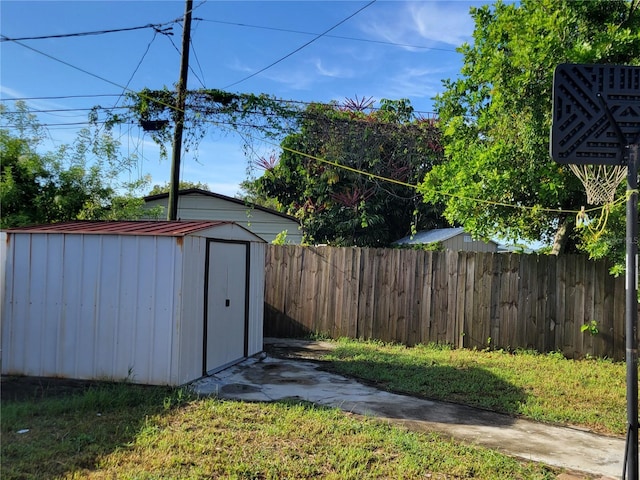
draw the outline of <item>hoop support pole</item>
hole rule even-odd
[[[638,311],[637,283],[638,279],[637,263],[638,241],[638,155],[639,146],[637,142],[628,146],[627,191],[626,226],[626,320],[625,326],[626,341],[627,413],[628,430],[626,450],[627,480],[639,480],[638,457],[638,340],[637,333]]]

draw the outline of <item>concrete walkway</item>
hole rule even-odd
[[[305,342],[297,340],[265,339],[266,349],[274,353],[247,360],[215,375],[195,382],[192,387],[199,395],[215,395],[227,399],[268,402],[296,398],[358,414],[378,417],[417,431],[434,431],[471,444],[476,444],[500,451],[508,455],[557,467],[586,473],[598,479],[619,479],[622,475],[625,444],[623,439],[602,436],[578,429],[548,425],[445,402],[432,401],[384,391],[323,370],[320,362],[311,361],[334,346],[326,342]]]

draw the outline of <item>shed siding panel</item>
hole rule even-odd
[[[249,310],[248,355],[253,355],[263,350],[263,330],[264,296],[265,260],[266,244],[260,243],[250,243],[250,250],[249,297]]]
[[[205,274],[206,238],[197,236],[185,237],[184,245],[183,282],[183,295],[181,325],[177,333],[179,366],[176,381],[178,385],[202,376],[202,366],[204,318],[204,282]]]
[[[155,300],[158,310],[154,317],[148,316],[142,317],[147,323],[148,330],[153,332],[153,340],[150,344],[151,351],[150,356],[152,360],[149,371],[151,376],[148,383],[165,383],[172,378],[172,359],[175,346],[173,342],[181,315],[182,281],[181,277],[182,265],[182,248],[177,248],[176,239],[155,237],[157,254],[156,259]]]
[[[97,254],[87,256],[84,252],[99,252],[102,247],[102,236],[77,236],[79,250],[72,253],[81,267],[80,279],[77,285],[68,284],[68,302],[77,301],[80,306],[76,332],[74,376],[78,378],[93,378],[96,369],[95,358],[95,346],[100,340],[98,326],[99,281],[101,271],[102,257]],[[73,298],[73,294],[76,290],[80,298]],[[76,236],[69,236],[70,239]]]
[[[1,309],[2,321],[2,373],[16,371],[16,366],[24,364],[24,350],[23,346],[24,340],[24,320],[16,324],[11,320],[15,318],[26,319],[26,308],[25,297],[18,303],[15,291],[24,291],[28,286],[28,272],[26,268],[17,269],[16,265],[22,257],[26,262],[30,258],[21,253],[28,245],[16,243],[16,234],[9,234],[7,238],[5,273],[5,287],[4,302]]]
[[[255,243],[258,238],[238,226],[224,225],[202,235],[189,235],[185,237],[32,233],[13,233],[3,236],[6,254],[2,261],[5,270],[1,328],[2,356],[2,372],[38,376],[56,376],[73,378],[129,380],[138,383],[161,384],[182,384],[199,377],[202,372],[205,258],[207,238],[214,232],[227,239],[251,239],[251,269],[249,311],[249,355],[262,351],[263,292],[265,243]]]
[[[35,234],[21,236],[9,250],[13,260],[6,263],[12,269],[7,278],[10,288],[3,315],[3,372],[40,376],[123,379],[146,383],[167,383],[171,368],[172,315],[178,291],[174,291],[175,276],[172,272],[176,254],[172,244],[176,240],[169,237],[140,237]],[[159,269],[156,264],[159,259],[165,267]],[[142,267],[140,276],[136,274],[138,264]]]
[[[2,307],[4,304],[6,281],[5,283],[7,264],[9,263],[7,258],[8,250],[8,243],[10,239],[6,232],[0,232],[0,350],[2,347],[1,341],[3,334],[2,326],[3,324],[3,316]]]
[[[491,252],[497,252],[497,245],[494,243],[486,243],[482,241],[473,240],[464,242],[465,237],[471,237],[466,233],[462,233],[446,240],[442,242],[443,247],[448,250],[459,251]]]
[[[288,219],[246,206],[241,205],[221,199],[197,194],[191,195],[181,195],[179,199],[178,218],[185,220],[210,220],[233,221],[256,234],[268,242],[272,242],[278,234],[287,229],[287,239],[296,244],[302,243],[302,233],[297,222]],[[166,209],[168,200],[166,198],[147,201],[145,208],[149,209],[160,205]]]
[[[63,253],[62,295],[60,331],[58,333],[58,342],[60,346],[56,371],[68,371],[76,372],[76,366],[83,361],[82,349],[87,347],[78,345],[77,335],[81,325],[81,302],[85,299],[81,295],[82,277],[82,263],[77,257],[78,252],[82,251],[82,237],[70,236],[64,240]]]

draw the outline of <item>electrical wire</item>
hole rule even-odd
[[[457,52],[457,49],[452,49],[432,47],[421,45],[406,44],[393,42],[344,36],[332,35],[325,35],[325,37],[332,38],[378,44],[408,48],[431,50],[451,52]],[[316,33],[287,29],[254,25],[216,20],[199,19],[204,22],[221,24],[244,27],[277,31],[288,33],[292,33],[317,36],[321,34]]]
[[[152,28],[158,33],[162,33],[166,35],[171,35],[171,27],[162,28],[168,25],[178,23],[181,19],[176,19],[171,21],[159,24],[149,24],[141,26],[113,29],[85,32],[62,34],[36,36],[24,37],[18,37],[14,38],[1,35],[0,42],[4,42],[8,41],[15,42],[29,40],[34,40],[49,39],[62,38],[79,37],[115,33]]]
[[[261,73],[281,62],[298,52],[317,40],[321,38],[359,13],[375,3],[377,0],[373,0],[333,26],[288,54],[282,57],[263,68],[235,82],[223,87],[223,90],[236,85],[256,76]]]
[[[0,98],[0,101],[8,102],[11,101],[41,100],[51,100],[77,98],[110,97],[118,97],[122,95],[118,93],[112,94],[98,94],[54,96],[30,97]],[[280,102],[284,103],[304,105],[319,105],[328,107],[343,106],[345,105],[334,102],[306,101],[290,99],[279,99]],[[435,118],[438,113],[428,111],[414,110],[414,114],[424,115]],[[369,107],[371,110],[376,111],[380,110],[380,107]],[[39,113],[41,110],[30,110],[34,113]],[[128,90],[134,93],[137,93],[132,90]]]
[[[200,79],[198,75],[195,71],[191,65],[187,65],[189,70],[205,89],[204,84],[202,79]],[[180,57],[181,53],[180,50],[175,43],[172,38],[168,37],[172,45]]]
[[[124,87],[122,92],[114,104],[114,108],[115,108],[126,92],[129,88],[129,86],[135,75],[139,69],[149,51],[152,44],[155,40],[159,32],[155,31],[152,38],[148,44],[142,56],[134,70],[129,79]]]
[[[105,107],[95,106],[97,107],[85,108],[67,108],[55,109],[33,110],[29,110],[29,113],[41,113],[64,112],[72,112],[79,111],[77,112],[87,111],[91,111],[97,109],[107,110],[116,109],[128,109],[131,107],[123,106],[109,107]],[[16,111],[5,111],[4,114],[17,114],[22,112]]]
[[[327,164],[343,170],[362,175],[371,179],[375,179],[403,186],[414,189],[418,189],[418,185],[413,184],[371,173],[320,157],[278,144],[263,138],[258,139],[254,136],[244,133],[250,138],[281,149],[285,151],[311,159],[321,163]],[[436,194],[462,200],[466,200],[487,205],[500,206],[510,208],[525,210],[536,210],[541,212],[571,214],[577,214],[582,211],[575,210],[547,208],[536,206],[517,205],[483,199],[476,198],[439,191],[435,191]],[[601,211],[609,206],[606,205],[601,207],[596,207],[583,211],[588,212]],[[615,205],[626,199],[624,197],[614,201],[612,205]],[[220,127],[224,129],[229,127]]]
[[[265,139],[258,139],[262,142],[304,157],[342,169],[366,176],[372,179],[377,179],[383,181],[417,189],[418,186],[357,169],[334,161],[329,160],[280,145]],[[528,210],[537,210],[542,212],[555,213],[568,213],[577,214],[582,211],[576,210],[569,210],[545,208],[534,206],[516,205],[488,200],[447,193],[447,192],[436,191],[435,193],[440,195],[458,199],[472,201],[483,204]],[[89,75],[116,86],[125,90],[129,90],[128,88],[117,83],[73,65],[65,61],[17,41],[15,43],[28,49]],[[85,125],[90,122],[73,122],[75,123],[55,124],[49,124],[52,126],[60,126]],[[339,23],[343,23],[350,18],[374,3],[377,0],[373,0],[349,17]],[[583,211],[588,212],[600,211],[608,206],[598,207]],[[176,107],[162,102],[157,102],[171,109],[176,109]],[[211,123],[221,126],[221,123],[212,121]],[[255,137],[247,134],[248,137],[255,140]],[[327,31],[329,31],[340,24],[338,24]],[[4,127],[12,127],[8,125]]]
[[[126,89],[127,88],[115,82],[76,66],[72,64],[47,53],[25,44],[19,41],[15,40],[14,42],[22,47],[37,53],[57,62],[61,63],[69,67],[79,71],[85,74],[93,77],[122,89]],[[4,36],[0,35],[1,36],[4,38]]]
[[[191,52],[192,52],[201,75],[204,80],[205,75],[204,73],[197,54],[193,43],[191,37],[189,40],[191,47]],[[206,87],[204,81],[202,80],[196,75],[196,77],[200,82],[203,88],[206,89]]]
[[[82,98],[105,97],[117,97],[121,95],[117,93],[112,94],[93,94],[75,95],[53,96],[27,97],[4,98],[0,98],[0,101],[14,101],[37,100],[57,100],[61,99]]]

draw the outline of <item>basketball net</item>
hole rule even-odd
[[[618,185],[625,179],[627,172],[626,166],[618,165],[593,165],[587,164],[583,165],[569,164],[570,169],[581,181],[585,188],[587,196],[587,203],[590,205],[603,205],[600,217],[597,221],[590,219],[583,207],[576,217],[576,226],[579,228],[587,227],[596,239],[604,232],[611,207],[614,202],[615,195]]]

